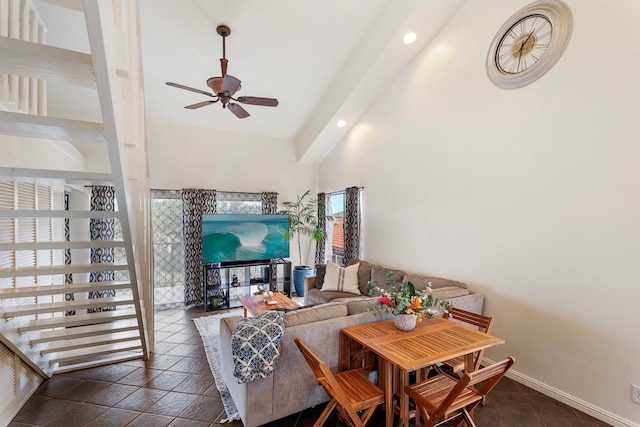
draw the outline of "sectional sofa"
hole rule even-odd
[[[389,313],[373,313],[372,309],[376,299],[364,295],[346,294],[342,292],[323,291],[317,287],[317,276],[306,277],[305,303],[314,306],[287,312],[284,317],[285,331],[280,347],[280,355],[277,366],[271,377],[240,384],[233,375],[234,369],[231,344],[234,329],[241,317],[237,316],[222,318],[220,326],[220,359],[222,376],[237,407],[244,427],[256,427],[328,401],[329,399],[300,353],[293,340],[297,336],[306,344],[334,371],[339,370],[339,333],[342,328],[391,318]],[[397,280],[410,279],[417,287],[430,281],[437,296],[448,299],[456,306],[476,312],[482,312],[483,295],[470,293],[465,285],[459,282],[420,275],[414,275],[364,262],[357,269],[365,290],[368,280],[384,278],[387,271],[391,271]]]

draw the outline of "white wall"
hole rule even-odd
[[[279,201],[289,200],[309,189],[317,187],[317,166],[297,165],[293,145],[290,140],[224,132],[217,132],[210,129],[197,128],[165,123],[149,122],[148,127],[149,161],[151,188],[179,189],[186,188],[208,188],[223,191],[244,191],[251,192],[274,191],[279,192]]]
[[[640,37],[635,24],[640,17],[640,2],[620,0],[601,2],[566,0],[574,15],[574,32],[564,56],[548,74],[530,86],[510,91],[495,88],[485,74],[487,49],[501,24],[528,1],[485,0],[467,2],[456,17],[380,97],[363,118],[320,166],[320,190],[327,191],[357,184],[365,187],[364,214],[365,258],[376,263],[463,281],[474,291],[486,294],[485,313],[496,317],[494,333],[507,343],[488,351],[485,356],[496,361],[510,355],[516,356],[515,374],[614,424],[629,425],[640,420],[640,406],[629,401],[631,383],[640,385],[640,283],[640,191],[640,119]]]

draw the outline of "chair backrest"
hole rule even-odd
[[[456,386],[452,388],[447,396],[434,411],[434,422],[442,419],[446,413],[459,410],[466,407],[471,404],[476,405],[481,402],[497,383],[506,373],[515,362],[514,357],[509,357],[504,360],[471,373],[466,373],[457,381]],[[478,390],[473,386],[484,381]]]
[[[454,307],[450,311],[450,318],[454,319],[460,322],[477,327],[481,331],[487,333],[491,332],[493,325],[493,318]],[[484,354],[484,349],[477,352],[474,356],[474,362],[473,371],[478,370]]]
[[[464,323],[474,326],[478,327],[482,332],[490,333],[493,325],[493,318],[454,307],[450,311],[450,317]]]
[[[315,375],[319,384],[324,388],[329,396],[337,401],[339,405],[349,412],[353,412],[352,406],[344,391],[335,378],[327,365],[312,352],[310,348],[305,345],[298,337],[294,337],[294,341]]]
[[[502,361],[483,368],[471,373],[463,375],[470,377],[469,385],[473,386],[479,383],[483,383],[479,389],[477,390],[480,395],[484,397],[494,388],[498,381],[502,378],[515,362],[514,357],[509,357]]]

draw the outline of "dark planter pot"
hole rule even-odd
[[[300,297],[304,296],[304,277],[313,275],[314,270],[310,267],[304,266],[294,266],[293,276],[294,288],[297,296]]]

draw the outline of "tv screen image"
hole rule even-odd
[[[229,214],[204,214],[202,218],[202,263],[221,263],[239,261],[251,261],[289,257],[289,243],[283,237],[283,233],[289,229],[289,215]]]

